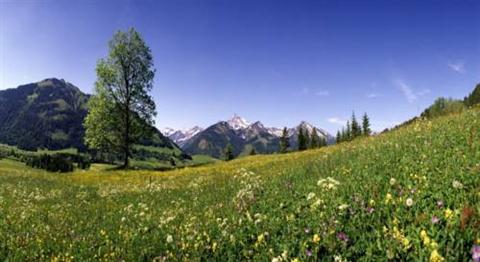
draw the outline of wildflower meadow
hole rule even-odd
[[[469,110],[462,113],[431,120],[418,121],[391,132],[320,149],[287,154],[251,156],[232,161],[165,172],[141,171],[111,171],[108,166],[96,164],[89,170],[78,170],[70,174],[50,173],[33,169],[12,160],[0,160],[0,260],[17,261],[80,261],[89,260],[112,261],[317,261],[383,261],[387,260],[450,261],[480,261],[480,110]]]

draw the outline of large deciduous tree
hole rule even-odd
[[[155,104],[149,93],[152,89],[155,72],[151,51],[144,41],[139,33],[132,28],[125,32],[118,31],[109,43],[109,53],[107,57],[99,60],[96,67],[97,79],[95,86],[95,92],[89,103],[89,112],[84,123],[86,131],[85,139],[88,146],[93,149],[104,150],[121,154],[123,158],[123,167],[128,168],[132,145],[145,135],[146,125],[154,124]]]

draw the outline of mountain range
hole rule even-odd
[[[184,150],[190,154],[204,154],[219,158],[223,156],[224,150],[228,143],[232,145],[234,155],[244,155],[248,154],[253,150],[258,153],[273,153],[279,151],[279,143],[283,128],[273,127],[266,127],[259,121],[251,123],[235,113],[234,116],[226,121],[220,121],[204,129],[200,127],[196,126],[190,129],[180,130],[175,130],[171,128],[167,128],[163,129],[163,133],[179,145]],[[299,125],[287,129],[291,148],[297,148],[297,137],[299,128],[301,127],[307,130],[311,134],[315,128],[319,137],[325,138],[328,144],[334,143],[334,138],[326,131],[310,124],[303,120]]]
[[[88,148],[84,143],[84,132],[83,122],[88,110],[88,102],[90,95],[83,93],[79,88],[64,80],[54,78],[50,78],[38,82],[0,91],[0,143],[17,146],[22,149],[30,150],[43,149],[56,150],[68,148],[76,148],[83,152]],[[176,130],[169,128],[163,130],[164,134],[154,127],[147,127],[153,129],[153,136],[142,139],[140,143],[142,152],[137,152],[143,157],[153,155],[144,151],[150,147],[167,148],[166,152],[172,156],[202,154],[219,158],[223,156],[225,147],[230,143],[233,147],[233,151],[236,156],[249,154],[253,150],[258,153],[273,153],[279,151],[279,142],[282,132],[282,128],[272,127],[266,127],[259,121],[251,123],[236,114],[226,121],[220,121],[204,129],[198,126],[185,130]],[[316,127],[306,122],[302,122],[298,125],[288,129],[291,148],[297,148],[297,131],[300,126],[310,131],[315,129],[320,137],[326,138],[328,143],[333,143],[333,137],[324,130]],[[170,156],[162,156],[163,160]]]
[[[68,148],[76,148],[83,152],[87,149],[84,143],[84,132],[83,122],[88,110],[88,102],[90,95],[83,93],[79,88],[64,80],[49,78],[36,83],[26,84],[15,88],[0,90],[0,143],[17,146],[22,149],[30,150],[43,149],[56,150]],[[182,150],[170,139],[153,126],[145,127],[152,129],[151,136],[142,138],[139,144],[140,148],[133,148],[143,158],[154,155],[156,159],[168,160],[172,157],[186,156]],[[162,148],[165,154],[161,155],[156,152],[155,148]]]

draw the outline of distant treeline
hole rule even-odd
[[[419,119],[430,119],[449,114],[455,113],[459,113],[466,109],[480,104],[480,84],[477,84],[473,91],[467,96],[463,100],[457,99],[447,98],[441,97],[436,99],[432,105],[426,109],[418,116],[406,121],[401,124],[396,126],[391,129],[385,129],[382,133],[397,129],[404,126],[408,125],[414,122]]]
[[[88,169],[91,164],[89,159],[84,155],[77,154],[59,153],[53,154],[47,154],[35,155],[28,157],[26,161],[26,165],[32,167],[37,168],[44,169],[51,172],[72,172],[75,167],[82,169]]]
[[[55,151],[36,152],[21,150],[12,146],[0,145],[0,158],[8,158],[23,162],[28,166],[35,168],[43,169],[52,172],[71,172],[76,168],[87,169],[91,166],[91,157],[87,154],[79,153],[75,150]]]

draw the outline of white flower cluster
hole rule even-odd
[[[453,180],[452,184],[453,188],[458,189],[463,189],[464,185],[460,182],[456,180]]]
[[[322,187],[322,189],[327,190],[335,190],[340,184],[338,181],[330,177],[325,178],[327,179],[321,179],[317,182],[317,186]]]
[[[240,169],[240,174],[235,176],[236,179],[241,179],[241,183],[243,187],[237,193],[233,200],[234,203],[238,210],[242,211],[248,209],[248,207],[256,201],[256,193],[260,188],[260,177],[255,175],[255,173],[248,171],[244,169]]]

